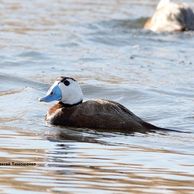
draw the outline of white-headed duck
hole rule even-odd
[[[81,128],[85,128],[114,131],[127,132],[144,132],[159,130],[165,130],[167,129],[160,128],[146,122],[134,114],[125,107],[117,102],[106,100],[99,99],[97,100],[90,100],[83,102],[83,94],[81,88],[79,84],[75,79],[68,77],[59,77],[50,88],[47,93],[45,97],[40,98],[39,100],[45,102],[60,101],[50,108],[46,116],[46,121],[54,125],[58,125],[70,127]]]
[[[185,3],[177,3],[173,2],[170,0],[160,0],[155,12],[151,18],[147,20],[144,26],[144,28],[155,32],[170,32],[181,31],[194,30],[194,14],[191,8]]]

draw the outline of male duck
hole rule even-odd
[[[146,132],[154,130],[165,130],[167,129],[160,128],[146,122],[141,119],[119,103],[113,101],[98,99],[100,100],[90,100],[83,102],[83,94],[81,89],[78,83],[75,79],[68,77],[59,77],[50,88],[47,93],[45,97],[38,99],[43,102],[60,101],[51,107],[46,116],[46,120],[52,124],[80,128],[86,128],[108,130],[113,131],[130,132],[134,132],[136,131],[145,133]]]
[[[155,32],[170,32],[179,31],[194,30],[194,14],[191,8],[187,4],[183,3],[177,3],[173,2],[170,0],[160,0],[155,12],[151,18],[147,20],[144,26],[144,28]]]

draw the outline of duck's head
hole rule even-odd
[[[72,105],[79,103],[83,100],[83,94],[81,88],[79,84],[75,79],[68,77],[59,77],[49,89],[45,97],[40,98],[39,100],[42,102],[60,101],[61,102],[65,104]]]

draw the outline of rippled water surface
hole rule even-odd
[[[0,166],[0,193],[68,193],[116,193],[120,194],[129,193],[194,193],[194,72],[194,32],[155,34],[142,29],[145,19],[152,14],[158,1],[118,0],[100,1],[84,0],[37,0],[31,1],[9,0],[0,0],[0,163],[23,162],[37,163],[35,166]],[[44,122],[44,116],[51,104],[38,103],[38,98],[44,94],[52,82],[60,75],[71,76],[79,80],[86,98],[103,98],[115,100],[123,104],[145,120],[162,127],[170,128],[191,133],[181,133],[169,132],[164,134],[158,133],[143,134],[137,133],[132,135],[119,133],[98,132],[86,129],[80,130],[48,126]],[[194,9],[194,2],[187,0]]]

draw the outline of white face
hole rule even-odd
[[[63,77],[61,77],[54,82],[54,83],[50,88],[45,96],[39,99],[39,100],[43,102],[60,101],[66,104],[72,105],[77,103],[83,100],[83,94],[78,82],[71,78]]]
[[[72,79],[68,78],[63,82],[59,82],[58,85],[61,91],[62,95],[61,100],[59,100],[66,104],[70,104],[70,105],[80,102],[82,99],[83,101],[83,94],[80,86],[77,81],[76,81]]]

